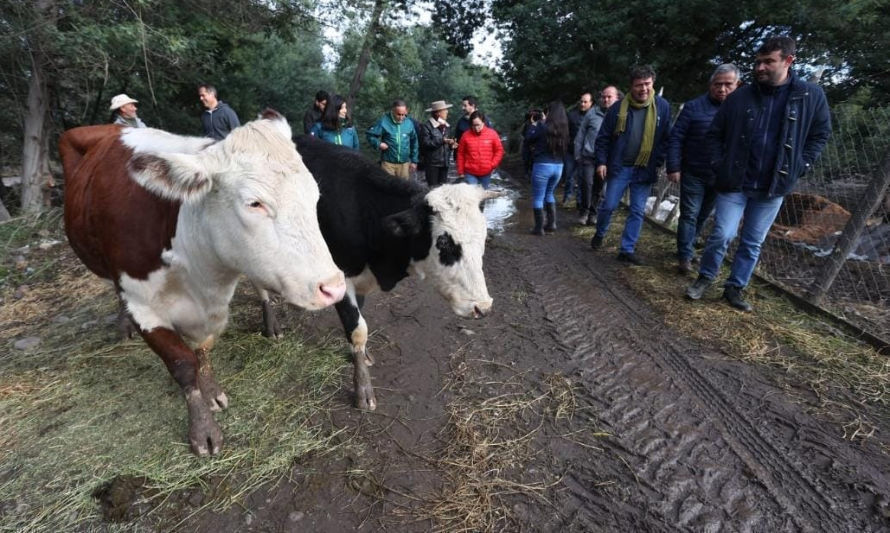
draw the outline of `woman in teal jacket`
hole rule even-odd
[[[311,130],[310,134],[330,143],[344,146],[358,150],[359,146],[358,136],[355,129],[351,123],[346,103],[341,96],[335,94],[329,100],[322,114],[321,121],[316,123]]]

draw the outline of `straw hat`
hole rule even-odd
[[[131,103],[138,103],[138,100],[133,99],[125,94],[118,94],[112,98],[110,108],[108,108],[112,111],[116,110],[125,105]]]
[[[448,104],[443,100],[439,101],[431,102],[431,107],[425,110],[424,112],[432,112],[450,108],[452,107],[452,104]]]

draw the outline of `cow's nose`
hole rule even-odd
[[[480,302],[474,305],[474,318],[480,318],[486,316],[490,312],[492,305],[491,300],[486,302]]]
[[[338,271],[336,275],[320,283],[317,290],[317,296],[324,306],[328,306],[340,301],[344,297],[346,289],[346,285],[344,276],[342,272]]]

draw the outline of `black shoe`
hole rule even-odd
[[[733,307],[744,312],[750,312],[754,309],[748,302],[743,299],[740,288],[732,285],[726,285],[724,288],[723,298]]]
[[[599,235],[594,235],[590,241],[590,245],[592,249],[597,250],[601,248],[603,243],[603,237]]]
[[[700,300],[704,294],[711,285],[712,285],[713,281],[701,275],[700,275],[693,284],[688,287],[685,293],[686,298],[693,300]]]
[[[680,260],[678,263],[678,272],[683,275],[690,274],[693,270],[692,265],[690,260]]]
[[[641,266],[645,263],[637,256],[633,253],[624,252],[620,252],[617,256],[618,261],[626,262],[634,265]]]

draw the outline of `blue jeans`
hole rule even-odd
[[[692,259],[694,241],[700,233],[703,226],[713,209],[716,196],[716,192],[713,186],[708,184],[705,180],[685,172],[681,177],[680,190],[680,215],[677,230],[677,241],[678,259],[682,261],[688,261]]]
[[[532,187],[533,209],[542,209],[545,202],[548,203],[555,203],[554,191],[561,177],[564,165],[560,163],[534,163],[532,170]]]
[[[491,177],[491,173],[483,176],[474,176],[470,174],[465,174],[466,183],[473,185],[481,184],[484,189],[489,189],[490,185]]]
[[[577,167],[575,159],[572,155],[567,153],[564,157],[563,175],[565,178],[564,192],[562,202],[565,203],[571,196],[574,191],[577,200],[579,197],[580,191],[576,186],[575,176]]]
[[[765,198],[761,196],[750,196],[743,192],[717,193],[715,208],[715,226],[707,242],[701,261],[699,272],[701,276],[711,280],[715,278],[730,243],[738,232],[740,221],[744,218],[740,233],[739,244],[732,263],[730,275],[724,285],[742,288],[746,287],[758,261],[762,244],[782,205],[784,197]]]
[[[646,202],[652,186],[650,182],[632,181],[636,173],[646,173],[646,168],[640,167],[622,167],[617,173],[606,181],[605,195],[597,213],[596,235],[604,237],[609,227],[613,212],[617,207],[626,189],[630,188],[630,212],[627,218],[620,245],[620,251],[626,253],[633,253],[642,228]]]

